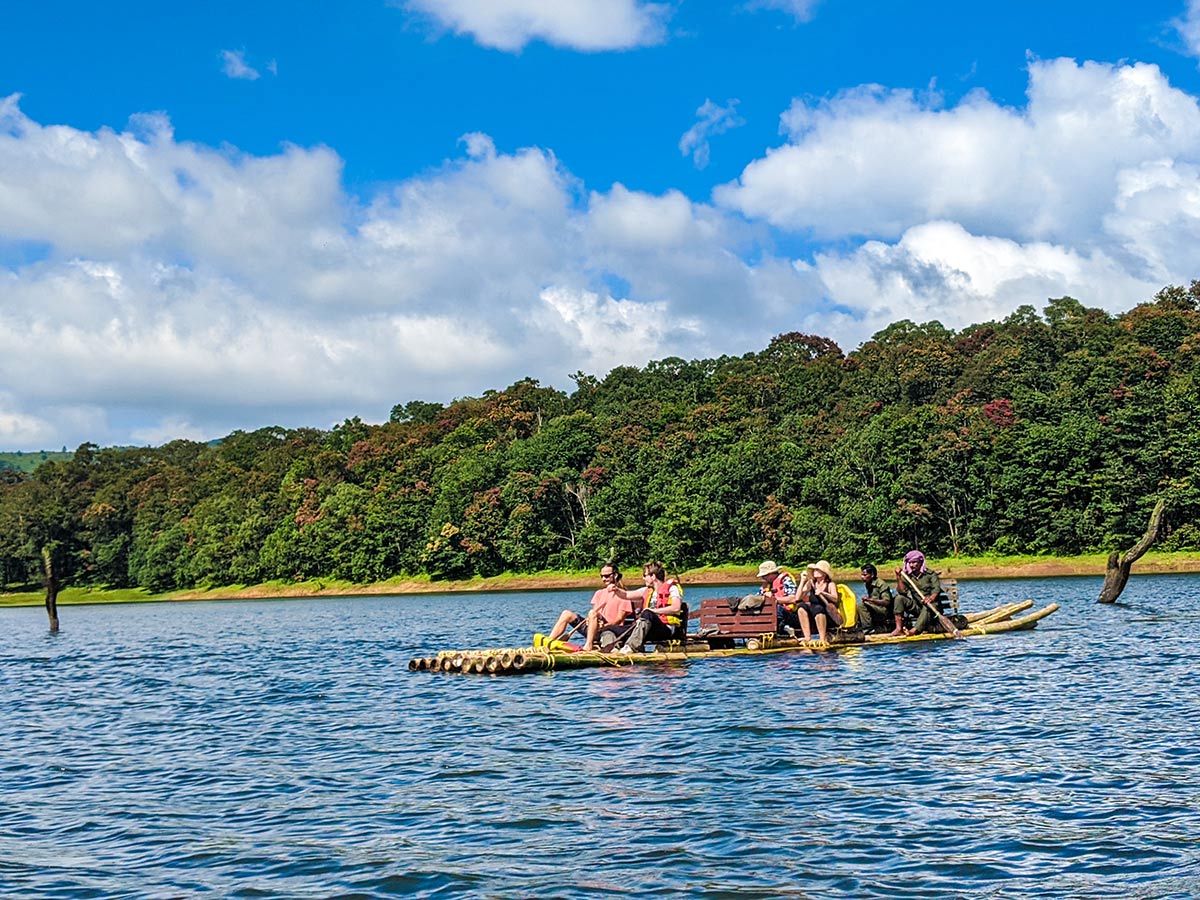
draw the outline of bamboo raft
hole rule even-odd
[[[706,640],[690,634],[686,642],[674,641],[658,645],[653,651],[626,655],[602,652],[534,647],[441,651],[436,656],[412,658],[408,671],[501,675],[568,669],[611,667],[684,662],[699,659],[766,656],[783,653],[836,651],[849,647],[953,640],[953,634],[927,633],[911,636],[852,633],[833,635],[829,643],[806,642],[772,633],[748,639],[743,646],[714,650]],[[1026,600],[966,615],[967,627],[959,629],[963,638],[981,637],[1031,629],[1059,608],[1057,602],[1030,613],[1018,615],[1033,607],[1033,601]]]

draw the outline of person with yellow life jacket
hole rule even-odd
[[[683,589],[677,579],[667,579],[662,562],[652,561],[643,566],[644,588],[627,591],[616,587],[613,591],[624,599],[635,602],[640,600],[644,604],[625,642],[617,652],[624,654],[642,652],[646,642],[657,643],[681,637]]]

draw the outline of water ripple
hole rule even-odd
[[[1189,606],[1200,578],[1135,578],[1119,606],[1095,605],[1099,579],[963,584],[978,608],[1051,591],[1064,608],[1034,632],[949,644],[701,662],[685,666],[547,673],[516,678],[471,678],[408,673],[407,659],[453,646],[520,645],[564,608],[587,602],[581,593],[66,608],[63,633],[51,639],[37,610],[7,610],[0,640],[0,895],[29,897],[583,897],[597,894],[707,897],[1190,897],[1200,892],[1200,827],[1194,814],[1200,772],[1192,723],[1200,712],[1197,614]]]

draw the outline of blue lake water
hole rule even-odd
[[[724,897],[1193,897],[1200,894],[1200,767],[1196,723],[1200,718],[1200,576],[1135,576],[1117,606],[1097,606],[1098,578],[962,582],[963,608],[978,609],[1018,599],[1057,600],[1063,608],[1031,632],[964,641],[645,667],[495,677],[409,673],[408,659],[458,647],[525,645],[565,607],[584,608],[590,591],[63,607],[61,634],[49,636],[43,609],[0,609],[0,895],[26,897],[581,897],[599,894]],[[731,590],[689,589],[690,602]]]

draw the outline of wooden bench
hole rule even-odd
[[[749,647],[769,646],[779,640],[790,640],[781,637],[776,639],[777,617],[777,604],[774,598],[766,599],[761,610],[750,612],[731,609],[731,601],[735,606],[740,597],[703,599],[701,607],[701,633],[707,633],[711,629],[717,629],[716,634],[709,634],[706,638],[711,649],[725,649],[733,647],[737,641],[743,642]],[[831,626],[829,630],[829,643],[834,644],[849,644],[862,643],[865,639],[861,629],[856,624],[846,627]],[[851,591],[845,601],[849,620],[853,623],[854,595]]]
[[[946,599],[944,614],[950,617],[959,616],[959,598],[958,583],[956,578],[940,578],[942,593]],[[906,616],[905,626],[912,624]]]
[[[942,589],[947,599],[949,606],[948,612],[958,615],[959,609],[959,596],[957,579],[953,578],[940,578]]]
[[[740,596],[702,599],[700,613],[700,631],[706,633],[710,648],[717,649],[732,647],[735,641],[760,640],[764,634],[774,635],[777,627],[777,612],[775,599],[766,598],[762,609],[754,611],[739,611],[731,608],[731,602],[735,608]],[[715,627],[716,633],[710,633]]]

